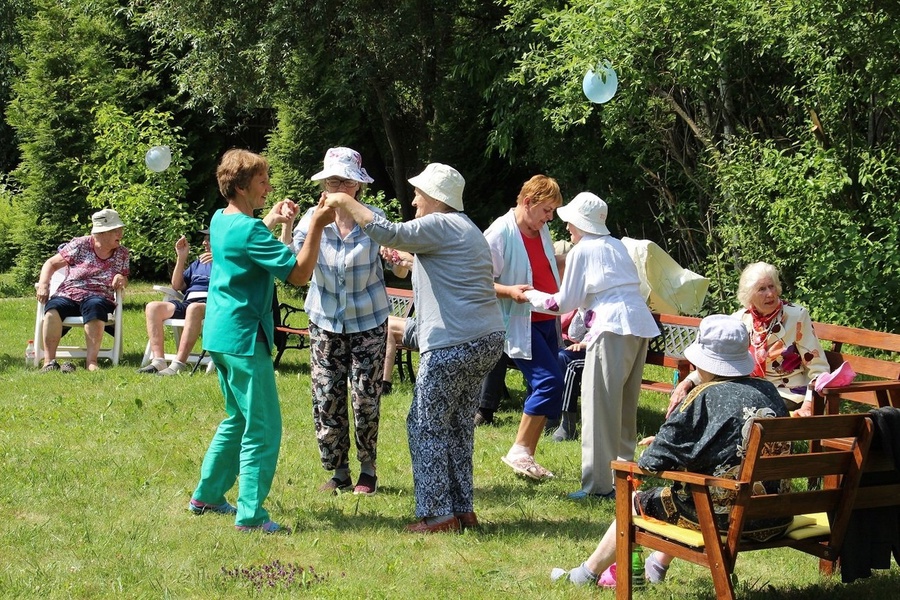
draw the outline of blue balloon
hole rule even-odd
[[[592,70],[588,70],[583,81],[583,91],[586,97],[592,102],[600,104],[607,102],[615,95],[618,85],[618,80],[616,72],[607,60],[597,66],[596,71]]]
[[[171,152],[168,146],[154,146],[147,151],[145,158],[145,163],[150,170],[156,172],[161,172],[168,168],[171,163],[172,157]]]

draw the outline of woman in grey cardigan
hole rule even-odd
[[[346,210],[371,238],[382,246],[407,251],[417,256],[412,271],[420,363],[407,424],[413,471],[416,521],[405,528],[409,532],[431,533],[478,526],[473,507],[473,477],[474,419],[481,381],[500,356],[504,338],[504,325],[494,290],[490,250],[480,230],[463,212],[464,178],[450,166],[434,163],[409,181],[415,188],[415,220],[403,223],[391,223],[343,192],[328,194],[325,205]]]

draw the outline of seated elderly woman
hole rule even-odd
[[[45,303],[43,322],[43,344],[45,355],[42,373],[59,370],[66,372],[74,371],[75,365],[68,362],[61,366],[56,362],[56,354],[63,331],[62,321],[69,316],[81,316],[85,322],[86,352],[86,368],[91,371],[98,370],[97,360],[108,315],[115,310],[115,291],[126,286],[129,273],[129,250],[120,244],[124,226],[116,210],[104,209],[92,215],[92,230],[89,236],[77,237],[61,247],[58,252],[43,264],[36,290],[38,302]],[[65,267],[69,269],[66,278],[50,297],[50,280],[56,271]]]
[[[811,398],[805,394],[816,378],[830,370],[825,354],[813,330],[810,315],[805,308],[781,300],[782,287],[777,269],[773,265],[758,261],[747,266],[741,274],[737,297],[743,308],[732,315],[743,322],[750,335],[750,345],[755,364],[753,375],[767,379],[775,385],[789,410],[796,416],[808,416],[812,414]],[[693,374],[676,387],[671,397],[667,415],[700,380]]]
[[[685,351],[685,357],[695,366],[701,382],[666,420],[638,461],[640,468],[655,472],[684,468],[693,472],[735,479],[740,473],[742,451],[748,440],[744,438],[745,424],[755,418],[784,417],[788,414],[780,395],[771,382],[749,376],[755,368],[755,360],[748,350],[748,334],[741,322],[728,315],[712,315],[701,320],[697,338]],[[633,504],[643,515],[677,525],[700,529],[690,490],[677,483],[670,487],[659,487],[635,492]],[[579,566],[570,570],[552,569],[552,580],[566,579],[575,584],[599,583],[603,587],[615,587],[615,562],[616,525],[614,520],[592,555]],[[749,522],[743,535],[762,542],[783,535],[791,519],[760,519]],[[645,564],[645,575],[651,583],[662,582],[672,558],[660,551],[649,555]],[[726,532],[735,492],[723,492],[716,510],[719,529]],[[790,481],[762,481],[766,494],[779,493],[788,489]],[[774,454],[790,453],[789,442],[769,450]]]

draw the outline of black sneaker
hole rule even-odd
[[[474,423],[476,427],[483,425],[489,425],[493,424],[494,418],[492,413],[489,413],[480,409],[478,409],[474,418]]]
[[[336,495],[342,492],[353,489],[353,484],[351,479],[341,480],[336,477],[333,477],[318,488],[318,491]]]
[[[137,370],[137,373],[144,374],[156,374],[161,370],[156,367],[151,363]]]
[[[60,370],[60,366],[55,359],[46,364],[41,368],[40,373],[48,373],[52,371],[56,371]]]

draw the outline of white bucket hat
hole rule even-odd
[[[711,315],[700,321],[697,339],[684,350],[684,356],[697,367],[714,375],[730,377],[745,376],[753,372],[755,365],[754,360],[749,351],[749,335],[744,325],[739,319],[726,315]]]
[[[557,208],[557,214],[564,221],[573,225],[585,233],[600,235],[609,235],[610,232],[605,223],[608,212],[608,206],[602,199],[590,192],[581,192],[572,199],[567,205]]]
[[[324,159],[323,170],[310,177],[312,181],[320,181],[330,177],[338,177],[363,183],[370,183],[374,181],[362,167],[362,161],[360,153],[350,148],[342,147],[335,147],[328,150]]]
[[[124,228],[124,224],[120,218],[119,214],[115,210],[107,208],[97,212],[92,215],[92,225],[91,234],[95,234],[107,232],[119,228]]]
[[[426,166],[422,173],[409,179],[409,183],[423,192],[430,197],[443,203],[458,211],[463,211],[463,193],[465,181],[462,175],[453,167],[439,163],[431,163]]]

